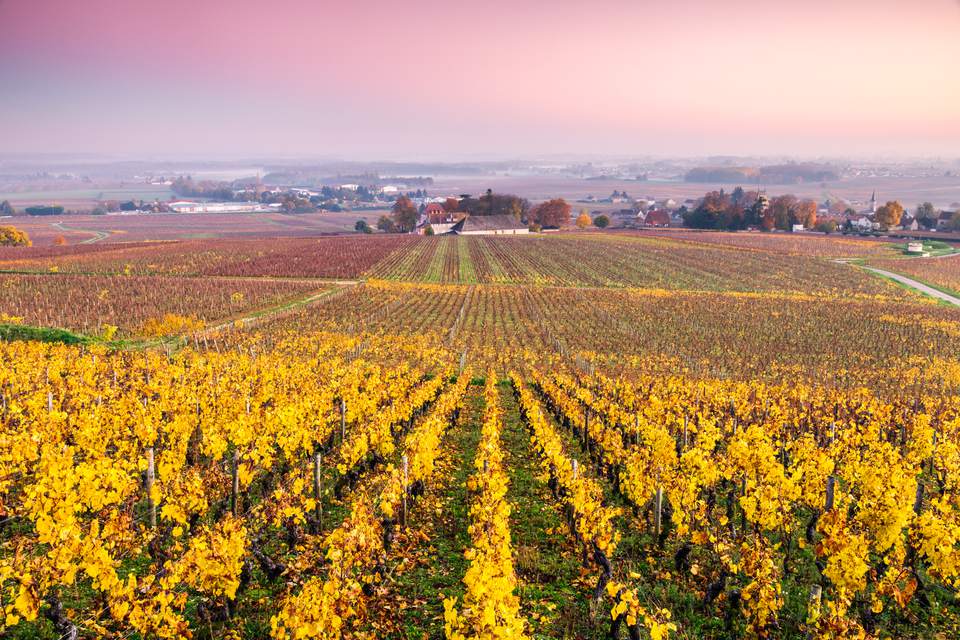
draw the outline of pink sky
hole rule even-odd
[[[960,155],[960,2],[954,0],[663,1],[617,0],[354,1],[252,0],[0,0],[0,151],[341,155],[361,158],[580,153],[633,155],[650,154],[791,153],[810,155],[917,154]]]

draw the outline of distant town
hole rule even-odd
[[[10,163],[0,166],[0,216],[132,215],[149,214],[358,214],[353,231],[426,234],[525,233],[576,226],[582,228],[669,228],[872,234],[898,232],[923,234],[960,232],[960,164],[943,161],[905,161],[897,163],[764,161],[747,158],[712,157],[696,160],[659,160],[608,162],[497,162],[466,164],[399,163],[345,163],[269,165],[260,170],[231,166],[206,166],[194,173],[162,172],[148,165],[65,165],[44,169]],[[898,193],[930,197],[909,202]]]

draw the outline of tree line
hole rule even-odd
[[[441,205],[445,213],[473,216],[483,216],[506,215],[529,225],[534,230],[545,228],[559,228],[571,224],[571,205],[561,198],[552,199],[533,206],[527,199],[511,194],[498,194],[488,189],[484,195],[475,198],[467,193],[459,198],[447,198]],[[384,232],[409,233],[415,229],[424,207],[418,207],[410,197],[403,195],[396,200],[389,215],[382,215],[377,223],[377,228]]]
[[[802,225],[808,229],[815,228],[817,221],[817,203],[809,199],[799,199],[791,194],[783,195],[768,199],[756,191],[747,191],[739,187],[728,193],[723,190],[708,192],[698,203],[694,209],[683,212],[684,225],[692,228],[730,230],[740,230],[756,227],[766,230],[791,230],[794,225]]]

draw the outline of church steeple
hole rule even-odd
[[[877,202],[876,191],[874,190],[871,197],[870,202],[870,212],[874,214],[877,212]]]

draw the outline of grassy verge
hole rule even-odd
[[[459,265],[459,282],[466,284],[473,284],[477,283],[477,278],[471,255],[470,256],[469,242],[467,238],[461,236],[454,239],[458,243]]]
[[[379,587],[374,599],[376,610],[371,609],[370,630],[379,637],[418,639],[443,637],[443,598],[454,595],[463,597],[462,580],[468,564],[463,552],[471,545],[467,528],[469,521],[466,481],[473,469],[472,465],[479,438],[483,406],[482,384],[469,386],[464,407],[457,422],[446,435],[433,478],[425,493],[412,507],[410,528],[398,534],[391,554],[390,571],[392,577]]]
[[[512,506],[511,532],[515,555],[514,562],[519,581],[518,594],[521,600],[521,611],[528,619],[535,638],[598,638],[604,636],[592,621],[589,600],[595,575],[582,569],[579,552],[560,514],[557,503],[551,494],[529,441],[529,432],[521,420],[512,387],[506,383],[501,386],[501,401],[504,411],[504,426],[501,441],[506,454],[505,465],[510,474],[509,500]]]
[[[16,324],[0,324],[0,340],[7,341],[37,341],[51,343],[76,344],[86,344],[92,342],[91,338],[63,329],[43,327],[38,327]]]

